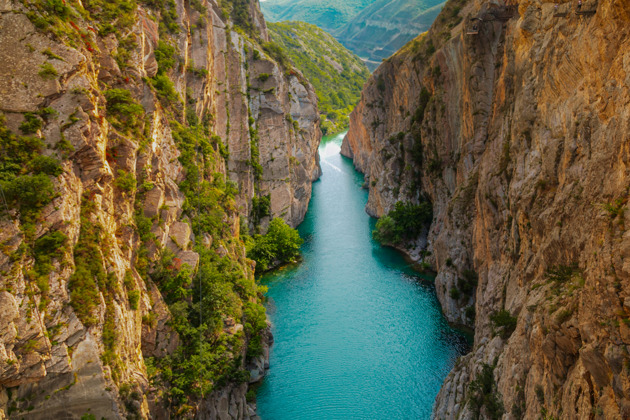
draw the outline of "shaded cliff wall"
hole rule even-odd
[[[310,198],[311,184],[320,174],[317,149],[321,136],[315,91],[296,70],[284,67],[262,47],[269,37],[257,2],[173,1],[126,2],[1,1],[0,6],[0,159],[4,194],[0,223],[0,418],[80,418],[88,413],[97,418],[193,417],[206,418],[248,418],[256,413],[246,400],[247,382],[257,380],[264,372],[270,337],[259,314],[261,298],[240,236],[250,217],[253,197],[270,196],[270,216],[262,215],[262,228],[271,216],[282,217],[293,227],[303,219]],[[205,372],[199,372],[200,382],[175,383],[185,376],[186,347],[194,343],[187,326],[203,331],[191,318],[206,310],[205,352],[187,356],[193,362],[205,354]],[[190,286],[202,277],[211,290],[203,291],[205,310]],[[247,4],[244,15],[230,8]],[[235,25],[229,16],[243,20]]]
[[[436,418],[502,417],[468,385],[480,377],[486,363],[491,373],[486,382],[504,406],[503,418],[626,418],[630,413],[628,334],[630,279],[627,199],[629,191],[628,152],[630,100],[630,4],[619,0],[600,1],[593,16],[554,17],[554,4],[537,0],[520,0],[517,15],[505,23],[498,20],[483,22],[479,35],[465,35],[464,27],[471,17],[492,11],[492,6],[479,1],[449,2],[432,28],[379,67],[364,90],[361,102],[351,117],[351,125],[342,150],[367,177],[370,193],[367,212],[378,217],[388,212],[396,201],[417,201],[425,193],[434,205],[434,219],[430,229],[427,261],[437,270],[436,291],[448,320],[475,327],[474,350],[457,363],[438,397],[434,414]]]

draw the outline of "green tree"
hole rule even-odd
[[[249,247],[247,256],[257,262],[256,272],[262,272],[266,271],[273,265],[277,263],[283,263],[293,261],[300,255],[300,247],[303,242],[296,229],[291,228],[281,218],[276,218],[271,221],[267,234],[254,236],[253,243]]]
[[[381,217],[377,223],[376,228],[373,232],[374,239],[382,243],[398,244],[404,241],[416,238],[421,232],[424,226],[431,221],[433,216],[431,202],[424,200],[418,205],[410,203],[397,202],[393,210],[388,213],[388,215]]]

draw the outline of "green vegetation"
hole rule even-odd
[[[162,74],[168,71],[177,65],[176,48],[162,40],[160,40],[157,47],[154,52],[156,60],[158,64],[158,74]]]
[[[133,194],[136,190],[136,180],[133,174],[120,169],[117,171],[118,177],[114,181],[115,186],[126,194]]]
[[[32,281],[34,279],[43,296],[46,297],[49,287],[48,281],[49,276],[53,269],[53,259],[58,258],[65,253],[68,239],[66,235],[58,231],[54,231],[46,234],[35,241],[33,248],[34,259],[35,261],[33,270],[28,273]]]
[[[479,419],[488,417],[493,420],[497,420],[501,418],[504,412],[504,408],[498,392],[496,383],[494,377],[494,370],[497,365],[490,365],[483,363],[482,370],[473,381],[469,384],[467,392],[467,401],[475,418]],[[486,416],[480,416],[483,408]]]
[[[258,38],[258,34],[255,28],[252,18],[249,12],[250,0],[220,0],[219,2],[224,18],[230,18],[237,30],[239,30],[253,38]]]
[[[166,74],[157,74],[151,81],[152,85],[156,90],[159,98],[169,103],[177,103],[181,102],[180,96],[176,90],[174,84]]]
[[[56,78],[58,74],[57,70],[49,63],[47,62],[41,65],[40,66],[40,70],[38,74],[44,79],[48,80],[52,80]]]
[[[547,284],[551,284],[551,293],[557,296],[566,293],[571,294],[574,290],[582,288],[585,284],[585,280],[581,271],[577,263],[572,263],[569,265],[559,265],[549,268],[545,274],[546,282]],[[545,283],[538,283],[533,286],[532,289],[540,287]]]
[[[291,228],[281,218],[274,218],[270,223],[268,231],[265,235],[255,235],[248,245],[247,257],[256,261],[256,272],[259,273],[266,271],[275,265],[293,261],[300,255],[300,247],[303,242],[296,229]]]
[[[418,34],[426,31],[439,13],[443,4],[443,0],[350,0],[346,1],[328,0],[269,0],[260,3],[267,21],[304,21],[318,26],[331,33],[345,46],[359,56],[368,60],[368,66],[373,70],[384,59],[388,58],[413,38],[413,33]],[[389,29],[377,25],[373,22],[390,22]]]
[[[57,159],[42,155],[45,149],[45,144],[41,139],[34,137],[18,136],[12,133],[5,125],[5,117],[0,114],[0,183],[9,206],[18,209],[23,229],[27,231],[34,231],[37,217],[42,209],[51,202],[55,195],[53,183],[50,178],[58,176],[62,173],[62,168]],[[0,211],[5,211],[1,207]]]
[[[126,271],[124,279],[124,286],[127,291],[128,301],[129,305],[132,310],[137,310],[141,294],[139,290],[137,290],[135,281],[131,272],[132,271]]]
[[[430,92],[424,87],[421,89],[419,104],[412,118],[412,124],[415,123],[422,124],[427,106],[432,96]]]
[[[56,54],[51,51],[50,48],[48,48],[44,50],[41,52],[49,58],[47,59],[54,59],[62,61],[64,61],[63,58]]]
[[[24,114],[24,120],[19,127],[23,134],[31,134],[35,133],[42,128],[43,124],[41,120],[33,113],[28,112]]]
[[[374,0],[373,3],[352,19],[340,31],[335,34],[340,41],[358,55],[367,60],[368,66],[373,70],[379,64],[394,54],[399,50],[417,34],[427,31],[438,15],[444,4],[444,0]],[[389,22],[388,28],[384,28],[374,22]]]
[[[87,192],[83,195],[81,210],[81,227],[78,241],[74,249],[75,271],[70,278],[68,284],[71,299],[70,303],[77,316],[86,327],[94,326],[99,322],[95,312],[100,303],[99,289],[104,288],[107,282],[107,274],[104,268],[101,250],[102,242],[101,238],[102,228],[98,223],[91,220],[92,215],[96,208],[91,192]]]
[[[397,202],[394,209],[385,216],[381,217],[376,224],[376,228],[373,232],[374,239],[384,244],[400,244],[405,241],[415,239],[421,232],[425,225],[431,221],[433,216],[431,203],[427,200],[422,200],[420,204],[416,205],[409,203]]]
[[[457,279],[457,283],[456,287],[452,287],[448,294],[454,299],[457,300],[462,297],[469,298],[473,296],[474,289],[477,285],[478,281],[478,276],[476,272],[472,270],[467,269],[462,272],[462,276]],[[446,264],[449,265],[449,260],[448,258]],[[452,260],[451,263],[452,266]]]
[[[260,3],[265,16],[266,20],[274,22],[285,20],[304,21],[319,26],[330,32],[339,29],[347,23],[362,10],[371,4],[375,0],[349,0],[345,1],[331,0],[269,0]]]
[[[284,50],[294,64],[314,86],[319,100],[319,108],[322,119],[322,130],[324,134],[330,134],[343,130],[348,124],[348,116],[354,107],[358,103],[363,85],[369,76],[369,72],[362,61],[345,48],[330,35],[316,26],[301,22],[268,23],[272,40]]]
[[[291,62],[284,50],[281,46],[274,42],[270,41],[262,44],[264,51],[279,64],[283,68],[291,70]],[[254,50],[254,57],[256,54],[257,50]]]
[[[517,322],[517,318],[512,316],[509,311],[504,309],[490,315],[490,319],[493,325],[493,332],[495,335],[499,335],[504,339],[508,339],[516,328]]]
[[[181,342],[174,354],[149,362],[153,379],[167,385],[167,399],[174,412],[182,415],[191,409],[192,401],[231,381],[240,382],[248,380],[248,372],[241,370],[242,359],[239,355],[247,344],[246,358],[255,357],[262,349],[261,333],[266,326],[263,307],[258,303],[261,293],[252,276],[248,276],[248,262],[238,254],[220,255],[217,248],[231,249],[242,242],[232,232],[230,221],[237,213],[234,197],[237,191],[235,185],[228,181],[223,174],[214,172],[221,155],[220,138],[208,135],[203,126],[184,126],[171,120],[173,137],[180,152],[179,160],[185,170],[185,177],[179,186],[185,197],[184,209],[196,237],[213,236],[212,247],[208,249],[199,242],[193,247],[200,257],[196,273],[169,251],[164,249],[149,278],[156,284],[169,307],[172,317],[171,325],[178,332]],[[135,215],[138,231],[143,241],[152,241],[151,222],[139,212]],[[233,333],[224,330],[226,318],[244,325],[244,331]],[[147,323],[155,322],[147,318]],[[145,191],[144,185],[139,191]]]
[[[579,267],[577,263],[574,263],[570,265],[561,265],[555,266],[546,271],[545,277],[550,281],[558,283],[564,283],[572,279],[574,275],[578,274],[580,272]]]
[[[252,208],[250,218],[254,226],[258,226],[261,220],[265,217],[271,216],[271,208],[270,197],[268,194],[267,196],[257,197],[252,198]]]
[[[41,138],[26,136],[17,136],[6,127],[4,115],[0,114],[0,194],[0,217],[12,216],[5,210],[16,209],[20,222],[20,228],[24,236],[24,243],[15,257],[32,257],[34,261],[33,268],[25,272],[26,278],[35,283],[40,292],[41,298],[39,304],[41,310],[48,304],[49,276],[53,269],[53,258],[63,257],[67,238],[63,233],[56,231],[46,233],[35,241],[35,235],[40,224],[41,211],[56,197],[55,189],[51,177],[58,177],[63,171],[59,162],[55,157],[43,155],[46,146]],[[20,128],[22,132],[30,133],[38,130],[43,126],[42,122],[35,114],[27,113]],[[36,292],[29,283],[27,291],[30,297]],[[41,115],[50,115],[50,111],[45,109]]]
[[[109,122],[117,129],[127,133],[132,133],[139,134],[143,123],[144,109],[131,95],[130,91],[123,89],[112,89],[104,92],[107,102],[107,117]]]

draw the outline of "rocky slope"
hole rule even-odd
[[[246,395],[248,383],[258,380],[264,373],[270,338],[251,261],[247,260],[241,236],[249,228],[264,229],[271,217],[282,217],[293,227],[303,219],[310,198],[311,184],[320,174],[317,151],[320,135],[316,93],[298,72],[282,64],[283,56],[270,45],[258,2],[174,1],[1,1],[0,8],[0,181],[3,194],[0,205],[0,418],[250,418],[256,414]]]
[[[376,70],[352,116],[343,151],[367,177],[370,193],[367,211],[374,216],[385,215],[398,200],[416,202],[426,196],[433,204],[434,218],[429,230],[427,250],[409,249],[409,253],[423,259],[437,271],[436,290],[448,320],[475,327],[473,351],[461,359],[448,377],[435,405],[434,418],[595,418],[618,419],[630,417],[630,266],[627,204],[630,184],[628,145],[630,105],[630,4],[622,0],[601,0],[594,6],[585,1],[584,10],[596,10],[596,14],[554,17],[554,4],[538,0],[519,0],[517,14],[507,22],[486,19],[503,14],[488,3],[476,0],[449,1],[429,32],[409,44]],[[486,17],[477,35],[467,35],[464,26],[480,13]]]

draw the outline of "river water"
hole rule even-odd
[[[270,369],[257,393],[258,413],[263,420],[333,419],[429,419],[435,398],[443,381],[457,358],[468,347],[465,338],[449,327],[441,312],[431,279],[416,274],[396,251],[381,247],[370,238],[374,222],[364,211],[368,192],[361,188],[364,177],[353,169],[352,162],[339,154],[343,134],[323,139],[320,152],[323,175],[314,185],[312,200],[307,215],[299,230],[304,239],[302,264],[283,269],[265,277],[262,282],[269,287],[267,310],[273,325],[275,342],[271,350]]]

